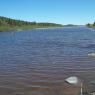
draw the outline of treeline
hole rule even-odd
[[[19,30],[28,29],[39,28],[43,28],[56,27],[63,27],[63,25],[54,23],[42,23],[32,22],[20,20],[13,19],[5,17],[0,16],[0,32],[5,31],[10,31]]]
[[[17,20],[13,19],[0,16],[0,26],[28,26],[26,25],[31,26],[35,26],[33,25],[42,26],[63,26],[61,24],[49,23],[43,23],[31,22],[27,21]]]
[[[92,24],[88,23],[87,26],[90,27],[95,27],[95,22]]]
[[[30,25],[35,25],[37,23],[35,22],[30,22],[26,21],[18,20],[13,19],[0,16],[0,25],[7,26],[8,25],[13,26],[17,26]]]

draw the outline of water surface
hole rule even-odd
[[[84,87],[84,91],[86,89],[92,91],[95,87],[92,85],[89,87],[89,82],[93,80],[95,80],[95,58],[88,57],[89,52],[90,53],[95,52],[95,29],[84,27],[66,27],[62,28],[41,29],[39,29],[28,30],[13,32],[1,32],[0,35],[0,95],[61,95],[72,94],[72,92],[79,93],[79,87],[72,86],[65,83],[65,79],[70,76],[76,76],[85,81],[88,86]]]

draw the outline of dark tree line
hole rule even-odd
[[[13,19],[0,16],[0,25],[6,25],[17,26],[30,25],[35,25],[37,23],[35,22],[30,22],[26,21],[18,20]]]
[[[0,27],[1,25],[5,26],[9,26],[7,25],[12,26],[21,26],[32,25],[45,26],[61,26],[63,25],[52,23],[42,23],[30,22],[26,21],[18,20],[13,19],[0,16]]]
[[[63,26],[61,24],[49,23],[45,22],[47,23],[36,23],[40,26]]]

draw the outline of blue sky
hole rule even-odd
[[[0,0],[0,16],[12,17],[13,18],[18,19],[31,21],[44,22],[51,22],[65,24],[85,24],[89,22],[92,23],[95,21],[95,0]]]

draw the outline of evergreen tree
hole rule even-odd
[[[94,21],[93,26],[95,26],[95,22]]]
[[[87,26],[90,26],[90,23],[88,23]]]

